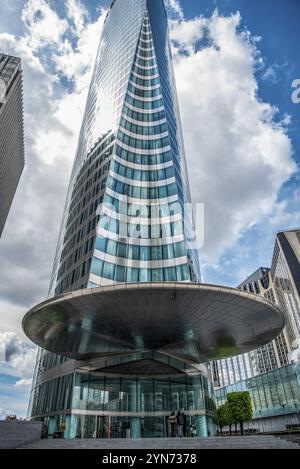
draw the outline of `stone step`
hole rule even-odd
[[[40,440],[20,448],[25,449],[101,449],[105,450],[124,449],[153,449],[157,450],[162,449],[178,450],[187,449],[237,449],[241,448],[260,449],[300,449],[298,445],[292,441],[285,440],[271,435],[265,436],[223,437],[197,438],[161,438],[130,439],[101,439],[97,440],[93,439],[52,440]]]

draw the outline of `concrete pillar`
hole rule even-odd
[[[75,415],[71,415],[69,419],[67,419],[66,427],[67,431],[67,438],[73,439],[71,438],[76,438],[77,422],[77,416]]]
[[[131,384],[130,389],[130,412],[136,412],[139,410],[138,405],[140,397],[139,392],[140,392],[139,385],[137,381],[133,381]],[[133,438],[140,438],[141,436],[141,421],[140,417],[130,417],[130,437]]]
[[[196,415],[195,418],[196,427],[196,431],[197,437],[206,437],[208,436],[207,427],[206,416],[204,415]]]

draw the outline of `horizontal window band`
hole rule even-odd
[[[107,187],[106,190],[107,194],[118,200],[129,203],[137,205],[140,205],[142,201],[147,205],[149,204],[150,200],[150,199],[144,199],[132,197],[127,196],[123,194],[121,194]],[[172,203],[178,201],[178,194],[173,194],[175,195],[161,198],[158,197],[154,199],[151,199],[151,202],[155,202],[156,201],[162,205]]]
[[[184,233],[179,235],[159,238],[139,238],[138,241],[140,246],[159,247],[172,244],[176,244],[184,241]],[[123,237],[119,234],[114,233],[103,228],[103,227],[97,226],[97,235],[113,240],[113,241],[120,242],[127,245],[132,246],[136,245],[136,239],[128,237]]]
[[[136,58],[143,60],[156,60],[156,56],[154,55],[149,56],[147,55],[143,56],[145,55],[140,55],[137,51],[136,53]]]
[[[118,220],[124,223],[132,225],[137,224],[145,226],[156,225],[168,224],[172,222],[182,221],[182,214],[180,213],[173,214],[169,216],[160,217],[156,218],[152,217],[148,218],[139,216],[140,217],[134,216],[130,216],[125,214],[119,213],[117,211],[110,208],[104,203],[101,209],[101,217],[106,216],[115,220]]]
[[[166,122],[161,124],[144,125],[135,124],[130,121],[126,118],[122,116],[120,122],[119,126],[132,133],[136,134],[138,138],[150,137],[157,138],[163,138],[159,136],[168,131],[168,126]]]
[[[116,180],[123,183],[128,185],[141,187],[148,188],[153,188],[158,187],[167,186],[176,182],[176,181],[175,177],[170,177],[172,178],[162,180],[154,181],[142,181],[130,179],[120,175],[111,170],[110,172],[110,176],[114,178]]]
[[[190,276],[187,263],[178,266],[159,268],[147,269],[122,266],[117,266],[114,264],[106,262],[96,258],[94,258],[94,262],[92,266],[92,272],[94,280],[93,282],[99,284],[103,285],[110,281],[114,281],[114,283],[120,283],[124,282],[129,283],[161,282],[166,281],[179,282],[190,281]],[[94,274],[96,271],[98,275]],[[107,277],[110,280],[106,280]]]
[[[166,163],[154,164],[141,164],[133,163],[120,157],[115,154],[113,157],[113,160],[127,167],[138,170],[149,171],[165,169],[173,166],[173,161],[171,160],[164,162]]]
[[[134,106],[134,105],[127,101],[126,100],[124,104],[130,109],[135,112],[142,114],[155,114],[161,112],[165,112],[165,108],[163,105],[157,108],[145,109],[138,107]]]
[[[142,97],[135,94],[132,91],[128,90],[127,92],[128,96],[129,96],[138,101],[145,103],[153,103],[159,100],[162,100],[163,97],[162,94],[156,95],[158,96],[148,97]]]
[[[152,79],[159,78],[159,73],[156,73],[152,75],[141,74],[137,72],[136,73],[133,69],[132,74],[138,78],[143,79]]]
[[[154,112],[164,107],[164,104],[162,99],[158,99],[154,101],[149,101],[139,100],[134,98],[128,94],[127,94],[125,102],[125,105],[130,104],[139,110],[145,110]]]
[[[147,78],[145,79],[141,79],[137,78],[133,75],[131,75],[130,78],[130,83],[134,86],[139,86],[151,88],[157,85],[160,85],[160,78],[157,78],[153,80]]]
[[[144,112],[144,110],[139,111],[135,111],[132,109],[132,105],[127,106],[126,102],[124,102],[123,111],[122,111],[124,115],[128,116],[137,121],[146,122],[144,123],[153,122],[166,118],[166,114],[164,110],[164,107],[163,109],[159,109],[154,112],[151,109],[151,112]]]
[[[165,132],[152,135],[138,134],[132,132],[120,125],[119,129],[125,134],[129,136],[130,137],[137,139],[135,140],[146,141],[153,141],[165,138],[169,136],[169,135],[168,131],[165,131]]]
[[[135,61],[134,66],[139,68],[143,70],[147,70],[147,71],[152,69],[156,69],[157,71],[157,67],[156,63],[155,63],[151,65],[144,65],[139,63],[141,62],[136,62]],[[142,62],[147,62],[147,60],[141,59],[142,60],[144,61]]]
[[[146,154],[146,155],[139,153],[129,151],[125,149],[119,145],[115,145],[115,154],[124,160],[135,164],[146,165],[158,165],[166,162],[173,161],[172,155],[171,151],[169,151],[154,155]]]
[[[175,182],[168,185],[162,184],[164,185],[155,184],[157,185],[151,187],[138,184],[127,184],[116,179],[111,176],[109,176],[106,183],[106,189],[110,189],[121,195],[121,196],[126,195],[131,198],[153,201],[154,200],[161,200],[166,197],[171,197],[177,194],[177,187]]]
[[[147,39],[144,38],[140,36],[139,41],[142,43],[148,44],[149,43],[153,43],[151,36],[147,36]]]
[[[127,258],[117,257],[103,252],[96,249],[93,256],[105,262],[107,262],[116,265],[127,267],[148,269],[155,268],[162,268],[178,266],[185,264],[187,264],[187,255],[178,258],[174,258],[163,260],[148,260],[144,261]]]
[[[131,137],[125,133],[123,133],[120,127],[117,137],[119,141],[140,151],[144,151],[161,150],[161,152],[165,152],[163,150],[170,142],[168,135],[166,137],[159,139],[154,139],[146,138],[144,139]]]
[[[161,169],[157,169],[149,170],[146,165],[142,170],[130,168],[125,159],[120,163],[113,158],[111,162],[110,170],[115,172],[119,175],[126,177],[132,180],[145,181],[152,182],[156,181],[167,180],[174,176],[175,173],[172,163],[169,167]]]
[[[138,149],[134,147],[132,147],[124,143],[117,138],[116,143],[122,148],[136,154],[145,155],[156,155],[164,153],[171,151],[171,147],[170,145],[166,145],[168,146],[157,149]]]
[[[129,81],[130,85],[139,90],[144,91],[152,91],[160,88],[161,87],[160,83],[159,83],[155,85],[144,86],[140,85],[137,83],[131,80]]]
[[[123,112],[121,117],[125,119],[128,122],[135,125],[145,127],[153,127],[167,123],[167,121],[165,117],[162,119],[155,121],[143,121],[134,119],[129,116]]]
[[[154,49],[154,47],[152,46],[148,47],[144,47],[139,43],[137,50],[139,51],[148,52],[155,52]]]

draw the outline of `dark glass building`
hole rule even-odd
[[[14,57],[0,53],[0,238],[3,231],[6,220],[17,188],[24,166],[24,137],[23,114],[23,87],[21,61],[19,58]]]
[[[270,340],[281,331],[284,324],[282,313],[263,299],[257,299],[234,289],[200,284],[200,272],[198,256],[195,249],[190,194],[168,33],[167,17],[163,0],[114,0],[106,17],[89,92],[67,198],[55,259],[48,300],[27,313],[23,322],[25,333],[42,348],[38,355],[29,411],[30,418],[43,420],[49,436],[55,434],[64,425],[64,436],[68,438],[170,436],[168,417],[172,411],[184,411],[186,417],[185,434],[213,435],[214,394],[210,374],[204,364],[211,357],[221,357],[243,352]]]
[[[274,248],[271,268],[260,267],[237,287],[244,291],[257,294],[278,305],[285,314],[287,324],[285,329],[272,341],[252,352],[214,362],[212,368],[214,383],[216,387],[224,387],[287,365],[293,358],[299,354],[300,346],[300,229],[291,229],[277,233]]]
[[[167,14],[162,0],[114,0],[111,5],[104,25],[80,134],[78,147],[70,182],[54,265],[49,297],[70,291],[117,283],[140,282],[195,282],[200,280],[200,269],[197,254],[188,243],[192,240],[193,221],[186,207],[190,200],[190,194],[168,34]],[[212,426],[213,390],[204,367],[196,369],[181,361],[156,352],[84,361],[75,361],[41,350],[38,357],[29,413],[32,418],[44,418],[49,435],[57,431],[62,420],[66,423],[65,437],[92,437],[125,436],[130,429],[132,436],[167,436],[169,431],[166,419],[172,410],[184,410],[188,417],[188,425],[195,425],[199,435],[207,435],[207,427]]]
[[[246,431],[252,432],[280,432],[300,428],[300,361],[271,371],[216,390],[216,395],[217,405],[220,406],[226,402],[228,393],[239,391],[248,391],[251,397],[253,412],[253,420],[245,425]]]

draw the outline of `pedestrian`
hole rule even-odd
[[[178,410],[177,417],[177,433],[178,437],[182,437],[183,436],[184,418],[183,414],[179,411]]]
[[[168,421],[171,427],[171,437],[175,437],[177,432],[177,419],[175,413],[176,412],[172,412],[168,419]]]
[[[66,426],[64,422],[65,421],[61,421],[60,425],[59,426],[59,430],[60,438],[64,438],[64,434]]]

